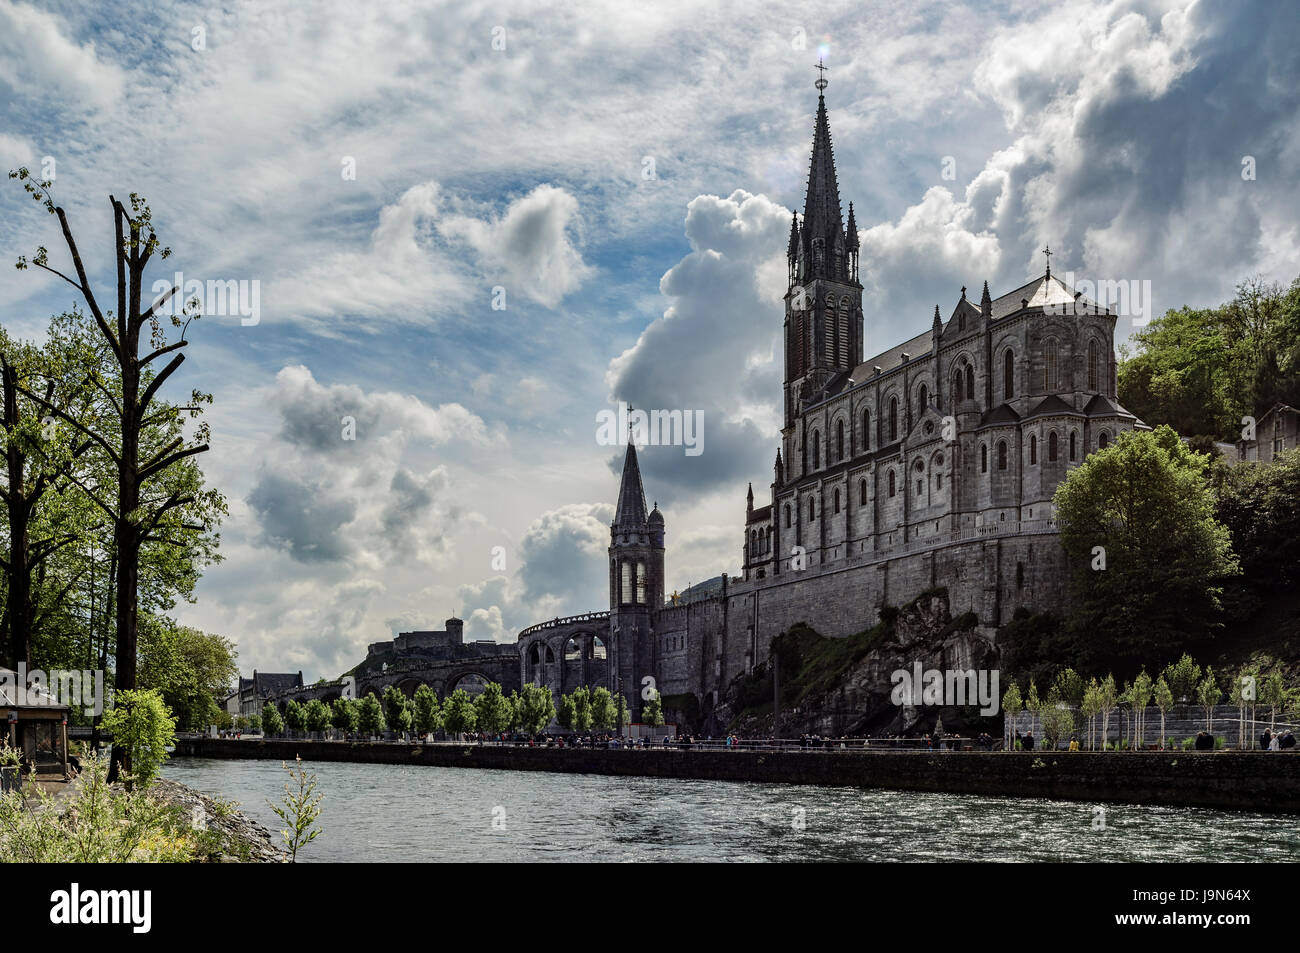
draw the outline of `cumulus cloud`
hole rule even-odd
[[[503,275],[510,285],[546,307],[553,308],[568,294],[578,288],[591,272],[570,239],[576,227],[578,207],[577,199],[563,189],[543,184],[511,204],[500,218],[488,221],[465,215],[451,215],[438,224],[442,235],[461,239],[477,252],[490,276],[494,273]]]
[[[684,231],[693,249],[662,276],[659,290],[670,302],[664,313],[647,327],[635,344],[610,362],[605,378],[612,397],[642,409],[702,410],[704,422],[703,453],[687,458],[682,448],[655,448],[642,459],[642,471],[667,497],[689,489],[695,492],[765,472],[774,454],[781,380],[778,354],[785,272],[784,257],[791,212],[765,196],[736,190],[726,198],[701,194],[688,204]],[[621,466],[621,454],[609,461],[615,473]]]
[[[91,106],[107,105],[121,95],[125,77],[120,69],[99,57],[94,43],[78,44],[66,36],[63,21],[56,15],[32,5],[0,0],[0,80],[22,94],[35,96],[53,105],[61,101],[71,105],[80,103]]]
[[[487,300],[487,288],[505,280],[508,292],[515,291],[547,307],[555,307],[568,294],[578,288],[591,272],[572,240],[578,209],[577,199],[563,189],[544,185],[510,204],[499,218],[485,220],[450,208],[465,202],[450,202],[437,182],[426,182],[407,189],[396,202],[383,208],[366,248],[337,253],[275,284],[269,307],[286,317],[344,314],[386,318],[444,313],[464,305],[475,292]]]
[[[446,537],[462,513],[452,501],[451,479],[445,466],[416,468],[408,463],[408,450],[437,447],[454,440],[481,445],[493,443],[482,420],[456,403],[433,407],[410,395],[365,391],[354,384],[321,385],[306,366],[282,368],[267,401],[281,416],[280,438],[262,461],[260,476],[246,502],[260,521],[262,545],[283,550],[299,562],[351,562],[374,569],[398,557],[434,565],[447,551]]]

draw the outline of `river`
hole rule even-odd
[[[575,861],[635,862],[680,861],[764,862],[775,861],[1300,861],[1300,832],[1295,818],[1197,809],[1112,805],[1104,807],[1078,802],[772,784],[632,778],[493,770],[320,762],[309,764],[323,796],[322,835],[299,855],[302,862]],[[206,793],[238,802],[244,813],[276,832],[282,826],[265,799],[282,799],[287,773],[277,761],[177,758],[165,764],[163,775]]]

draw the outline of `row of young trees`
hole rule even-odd
[[[217,560],[218,527],[227,507],[221,493],[207,486],[195,458],[208,450],[208,427],[200,417],[211,396],[194,390],[182,403],[160,396],[185,360],[186,333],[198,313],[196,300],[179,309],[171,305],[177,286],[154,298],[145,274],[151,262],[171,256],[158,239],[148,204],[135,193],[125,203],[111,196],[113,280],[106,289],[91,282],[95,263],[84,258],[64,208],[55,201],[51,184],[21,169],[9,174],[57,223],[64,249],[63,264],[43,246],[16,261],[18,270],[39,269],[72,286],[79,299],[71,310],[52,319],[42,344],[17,341],[0,328],[0,434],[5,459],[0,471],[0,504],[5,508],[1,565],[4,606],[0,624],[0,662],[12,668],[87,668],[111,671],[117,691],[135,690],[142,678],[142,632],[159,636],[156,655],[179,659],[177,628],[165,615],[179,599],[189,599],[202,568]],[[109,778],[130,767],[126,749],[115,745]],[[230,653],[228,642],[217,678],[197,674],[197,680],[225,684]],[[182,709],[199,705],[196,693],[175,689],[173,701],[188,698]],[[182,682],[184,673],[159,664],[165,681]]]
[[[1146,722],[1148,707],[1155,706],[1160,714],[1160,747],[1166,747],[1166,716],[1177,705],[1197,705],[1205,712],[1207,732],[1212,730],[1214,708],[1225,700],[1238,707],[1238,747],[1251,747],[1258,706],[1268,706],[1271,727],[1275,728],[1278,714],[1300,704],[1300,688],[1288,686],[1279,670],[1266,675],[1251,667],[1226,681],[1209,666],[1203,669],[1187,654],[1168,666],[1153,680],[1144,669],[1131,681],[1118,688],[1114,675],[1086,680],[1071,668],[1063,669],[1042,696],[1033,680],[1024,695],[1014,681],[1002,698],[1002,710],[1014,720],[1023,710],[1038,716],[1048,746],[1054,748],[1060,739],[1076,730],[1076,711],[1086,719],[1087,747],[1094,749],[1108,737],[1111,717],[1124,705],[1131,710],[1132,745],[1136,747],[1144,743],[1147,735]]]
[[[421,685],[410,699],[396,686],[387,687],[381,699],[372,692],[360,699],[336,699],[330,706],[316,698],[304,704],[291,699],[286,703],[283,715],[270,701],[264,706],[260,721],[262,730],[269,735],[276,735],[288,730],[296,732],[324,732],[332,730],[346,736],[357,734],[368,736],[388,731],[399,733],[413,732],[421,736],[443,731],[454,736],[477,730],[489,734],[519,730],[532,735],[541,734],[556,716],[554,701],[549,689],[530,684],[507,695],[499,683],[489,682],[480,694],[473,696],[460,687],[441,700],[429,685]]]
[[[337,699],[330,705],[316,699],[303,703],[290,699],[282,711],[268,701],[256,725],[270,736],[288,730],[296,732],[324,732],[333,730],[345,735],[372,735],[387,731],[423,736],[441,731],[454,735],[477,731],[489,734],[519,730],[534,736],[543,733],[553,720],[567,731],[615,731],[631,722],[626,699],[602,687],[591,689],[582,687],[560,697],[558,708],[549,689],[531,684],[506,696],[500,683],[490,682],[476,697],[459,687],[441,701],[429,685],[421,685],[410,699],[394,685],[386,688],[381,698],[373,692],[361,699]],[[654,727],[664,724],[662,700],[656,691],[643,707],[643,722]],[[244,722],[253,731],[252,721]]]

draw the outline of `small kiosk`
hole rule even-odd
[[[22,756],[24,768],[34,766],[38,774],[60,773],[64,777],[68,777],[68,759],[67,727],[69,707],[58,703],[57,699],[47,691],[29,688],[19,681],[19,675],[10,669],[0,668],[0,735]]]

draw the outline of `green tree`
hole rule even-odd
[[[421,736],[427,736],[441,729],[443,720],[441,707],[437,696],[432,687],[426,684],[421,684],[417,689],[414,696],[414,723],[417,734]]]
[[[1090,750],[1096,750],[1096,720],[1101,711],[1102,690],[1098,681],[1094,676],[1086,686],[1080,704],[1081,713],[1088,718],[1088,741]]]
[[[1104,680],[1100,683],[1097,698],[1102,718],[1102,732],[1101,736],[1102,750],[1104,751],[1107,744],[1110,715],[1116,708],[1118,701],[1118,693],[1116,683],[1112,674],[1108,674]]]
[[[284,721],[278,709],[274,704],[267,702],[263,707],[261,719],[263,732],[268,736],[276,736],[281,734],[285,729]]]
[[[341,697],[334,700],[331,709],[331,726],[346,737],[351,735],[358,730],[360,717],[359,706],[355,700]]]
[[[140,652],[138,680],[142,688],[156,688],[176,717],[180,730],[200,730],[217,719],[216,696],[239,677],[235,661],[237,655],[233,643],[224,637],[177,624],[168,618],[152,616],[142,621],[140,628]]]
[[[1207,720],[1207,731],[1213,732],[1213,712],[1214,708],[1222,697],[1222,693],[1219,687],[1212,668],[1207,666],[1205,670],[1205,676],[1198,685],[1196,691],[1196,699],[1205,712]]]
[[[574,726],[575,708],[574,700],[570,694],[565,694],[560,696],[560,701],[557,707],[556,720],[559,726],[567,731],[572,730]]]
[[[1167,426],[1153,432],[1133,431],[1122,433],[1110,447],[1088,455],[1056,490],[1055,502],[1062,543],[1072,564],[1077,593],[1067,621],[1078,642],[1081,665],[1096,670],[1112,665],[1130,673],[1144,660],[1166,661],[1190,638],[1207,638],[1220,616],[1223,580],[1237,572],[1226,528],[1214,518],[1213,499],[1204,473],[1206,458],[1189,450]]]
[[[1240,591],[1232,606],[1235,613],[1248,616],[1261,602],[1260,597],[1279,591],[1292,589],[1300,583],[1300,449],[1292,449],[1265,463],[1218,463],[1212,471],[1215,495],[1215,516],[1229,530],[1233,549],[1241,563]],[[1272,440],[1272,434],[1258,433],[1261,448]]]
[[[1184,653],[1178,661],[1170,664],[1162,671],[1162,676],[1167,683],[1177,701],[1187,702],[1193,699],[1201,677],[1201,669],[1188,654]]]
[[[16,263],[20,271],[32,265],[58,277],[76,289],[94,319],[100,345],[85,386],[89,393],[102,395],[113,412],[106,425],[89,422],[36,391],[25,394],[68,425],[110,461],[117,477],[114,487],[78,484],[113,524],[117,558],[115,683],[118,691],[136,688],[140,552],[149,539],[170,540],[187,549],[186,534],[205,533],[226,507],[219,493],[189,484],[168,487],[168,472],[173,466],[209,449],[207,423],[190,428],[179,407],[153,403],[160,389],[184,362],[185,330],[198,313],[195,300],[170,321],[181,333],[171,342],[161,320],[177,287],[156,298],[147,292],[145,272],[156,251],[166,260],[171,249],[160,247],[148,204],[137,194],[130,195],[130,209],[110,195],[115,230],[116,308],[105,313],[92,286],[64,209],[53,201],[52,182],[38,180],[23,167],[10,175],[59,222],[76,279],[49,265],[47,249],[40,247],[30,261],[21,256]],[[184,413],[196,419],[211,396],[194,390]],[[115,746],[109,780],[125,767],[125,751]],[[161,358],[169,359],[159,371],[152,365]]]
[[[465,689],[457,688],[445,699],[443,709],[445,731],[457,736],[474,730],[477,723],[477,711],[473,699]]]
[[[290,731],[301,732],[306,731],[306,717],[302,705],[294,699],[289,699],[285,705],[284,716],[285,725]]]
[[[1133,706],[1137,739],[1136,745],[1140,750],[1145,742],[1145,720],[1146,710],[1152,699],[1154,688],[1153,681],[1143,668],[1136,678],[1130,693],[1130,700]]]
[[[573,705],[574,709],[572,728],[580,732],[589,730],[593,723],[593,715],[590,690],[585,687],[578,687],[572,694]]]
[[[1270,731],[1275,733],[1277,716],[1279,711],[1284,709],[1288,699],[1285,683],[1280,672],[1275,670],[1268,675],[1264,680],[1260,690],[1260,702],[1270,706]]]
[[[556,715],[554,700],[551,690],[543,686],[529,684],[524,686],[520,694],[519,723],[522,730],[533,736],[543,733]]]
[[[358,717],[358,726],[360,731],[368,736],[376,735],[388,729],[384,714],[384,710],[374,693],[370,692],[359,704]]]
[[[656,728],[664,724],[661,695],[658,691],[654,691],[650,697],[643,706],[641,715],[642,723]]]
[[[495,682],[489,682],[475,700],[477,730],[492,734],[496,734],[509,728],[511,718],[510,703],[504,694],[501,685]]]
[[[410,707],[410,702],[406,695],[396,686],[390,686],[384,690],[383,699],[384,712],[388,729],[399,734],[410,730],[412,721]]]
[[[1004,750],[1011,751],[1015,749],[1016,737],[1018,733],[1018,717],[1024,706],[1018,685],[1014,681],[1004,694],[1001,703],[1004,714],[1011,717],[1010,719]]]
[[[1165,749],[1166,741],[1166,718],[1174,703],[1174,694],[1163,675],[1157,679],[1154,688],[1154,702],[1160,711],[1161,719],[1161,749]]]
[[[126,763],[131,766],[131,780],[147,787],[152,782],[161,764],[168,758],[167,747],[173,745],[175,740],[175,721],[159,693],[154,690],[126,690],[115,693],[114,707],[105,714],[104,726],[113,733],[115,746],[120,746],[129,759]]]
[[[631,720],[631,716],[626,699],[622,692],[618,692],[615,696],[616,729],[621,732],[623,728],[629,725]]]
[[[591,691],[591,727],[598,731],[606,731],[614,728],[618,715],[612,696],[608,689],[602,687],[598,687]]]
[[[313,732],[324,732],[331,726],[332,718],[331,709],[318,699],[312,699],[304,706],[303,711],[306,730]]]
[[[1086,686],[1083,677],[1072,669],[1067,667],[1058,674],[1053,682],[1053,688],[1061,700],[1075,707],[1080,707],[1084,692]]]

